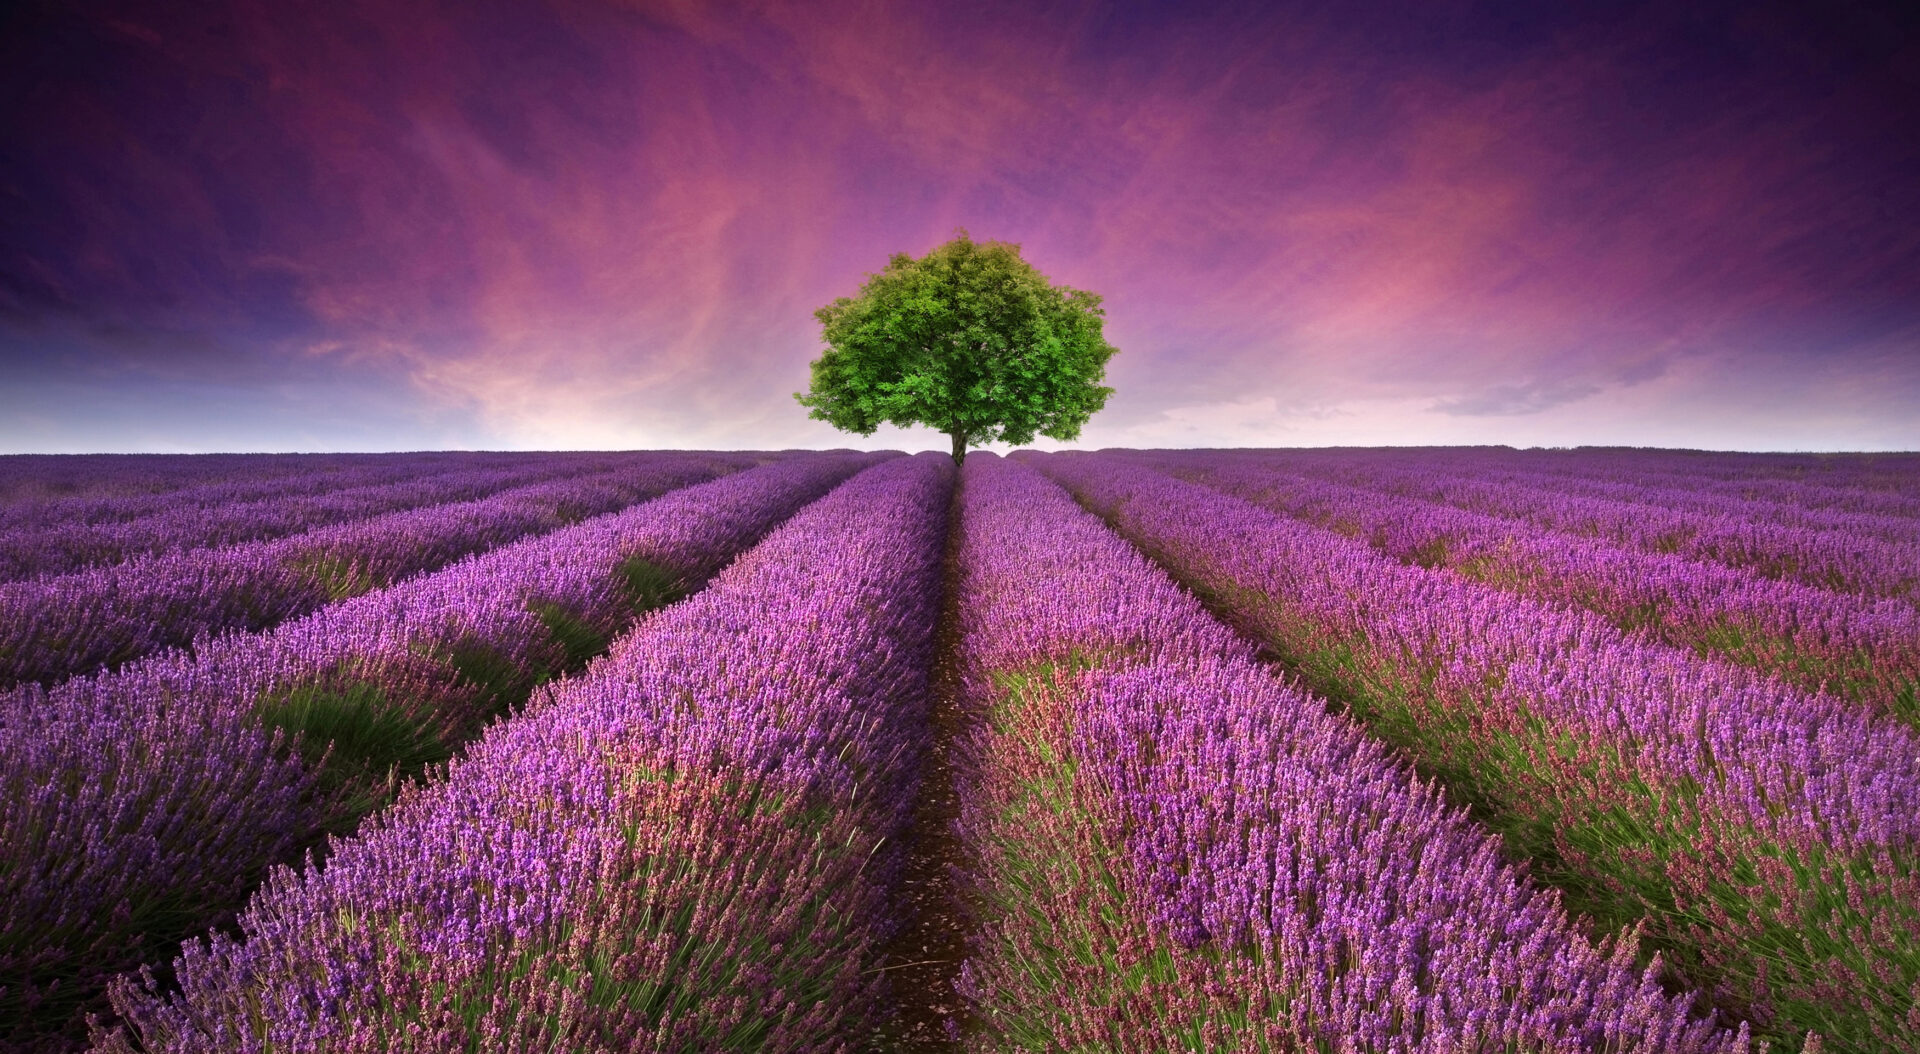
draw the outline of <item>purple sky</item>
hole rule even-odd
[[[1105,296],[1115,395],[1084,431],[1082,445],[1615,444],[1744,449],[1920,449],[1920,33],[1894,6],[1622,4],[1111,4],[292,2],[102,4],[83,1],[10,8],[0,55],[0,451],[859,446],[945,447],[929,429],[860,439],[808,420],[793,399],[821,345],[812,310],[856,288],[895,251],[920,255],[963,225],[976,238],[1012,241],[1051,279]]]

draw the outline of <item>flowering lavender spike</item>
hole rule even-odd
[[[1186,452],[1141,456],[1140,462],[1358,539],[1397,559],[1449,570],[1508,590],[1590,609],[1622,628],[1644,632],[1658,641],[1724,657],[1814,689],[1824,688],[1920,724],[1914,686],[1920,683],[1920,610],[1905,601],[1825,590],[1679,554],[1657,553],[1416,498],[1277,470],[1263,458]]]
[[[0,694],[0,1018],[14,1043],[45,1030],[66,1035],[112,974],[167,954],[174,942],[230,917],[269,867],[289,861],[391,796],[395,777],[451,753],[541,679],[583,662],[660,596],[659,583],[696,586],[797,509],[875,458],[871,454],[783,459],[463,560],[443,570],[327,607],[264,634],[232,635],[134,663],[117,672]]]
[[[348,465],[329,471],[331,458],[266,490],[236,480],[152,496],[137,501],[48,503],[37,508],[0,510],[0,581],[47,577],[97,565],[123,562],[137,556],[265,540],[406,509],[485,498],[500,491],[566,477],[596,475],[659,464],[657,453],[607,454],[465,455],[455,464],[444,455],[392,455],[370,465]]]
[[[731,466],[700,456],[660,454],[622,469],[518,487],[481,499],[407,510],[270,541],[164,553],[62,576],[0,585],[0,689],[24,681],[50,682],[224,631],[262,629],[339,599],[382,587],[472,553],[619,508],[678,487],[712,478]]]
[[[968,751],[960,831],[971,852],[979,940],[961,978],[983,1030],[971,1045],[977,1050],[1536,1050],[1739,1051],[1746,1041],[1693,1018],[1688,997],[1665,994],[1654,970],[1639,966],[1631,933],[1590,944],[1554,894],[1535,886],[1504,863],[1499,843],[1354,724],[1258,665],[1246,645],[1052,483],[1018,464],[975,453],[965,464],[959,532],[961,668],[967,704],[982,715]]]
[[[324,866],[278,870],[239,918],[240,940],[222,934],[188,944],[176,964],[177,994],[128,978],[113,989],[120,1025],[95,1027],[96,1050],[122,1052],[473,1050],[666,1051],[704,1050],[829,1051],[863,1047],[884,1011],[885,976],[872,961],[895,920],[896,836],[909,815],[926,728],[926,679],[952,470],[945,455],[922,455],[874,466],[797,515],[693,597],[646,620],[583,676],[553,686],[524,714],[495,726],[437,781],[409,792],[356,836],[335,842]]]
[[[1326,451],[1285,455],[1269,463],[1288,464],[1324,478],[1433,497],[1477,511],[1525,520],[1539,527],[1598,537],[1653,552],[1668,552],[1749,569],[1765,576],[1872,596],[1920,601],[1920,533],[1902,520],[1762,512],[1740,498],[1702,496],[1678,484],[1651,488],[1630,477],[1605,482],[1568,479],[1566,474],[1523,471],[1478,472],[1452,467],[1429,451],[1386,457],[1376,452]],[[1905,479],[1908,496],[1920,490],[1910,474]],[[1476,464],[1472,451],[1452,455]]]
[[[1387,559],[1354,541],[1117,457],[1023,454],[1274,649],[1313,685],[1335,697],[1479,809],[1516,849],[1606,925],[1643,924],[1681,980],[1711,992],[1720,1006],[1753,1019],[1759,1032],[1794,1045],[1815,1031],[1835,1050],[1915,1051],[1920,1044],[1920,732],[1832,696],[1807,693],[1743,669],[1624,634],[1592,613],[1570,610]]]

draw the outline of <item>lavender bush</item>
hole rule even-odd
[[[260,629],[526,535],[545,532],[727,471],[726,463],[703,456],[660,454],[626,469],[517,487],[483,499],[402,511],[271,541],[167,553],[57,577],[0,585],[0,688],[26,681],[48,683],[224,631]]]
[[[1863,597],[1760,576],[1750,570],[1663,553],[1653,553],[1418,499],[1279,471],[1251,459],[1200,453],[1154,456],[1144,462],[1293,517],[1357,538],[1397,560],[1450,570],[1503,589],[1592,609],[1623,629],[1643,631],[1664,642],[1723,657],[1811,688],[1855,698],[1920,726],[1920,611],[1904,601]]]
[[[29,685],[0,697],[0,1020],[20,1023],[17,1044],[43,1030],[68,1036],[74,1012],[98,994],[108,976],[164,954],[171,943],[229,917],[272,864],[294,860],[329,831],[351,830],[362,813],[389,798],[400,776],[447,755],[544,678],[584,662],[645,607],[703,580],[801,506],[873,459],[869,454],[787,460],[674,492],[666,497],[460,562],[442,571],[326,608],[267,634],[231,636],[46,690]]]
[[[957,505],[949,459],[831,452],[0,457],[0,669],[29,679],[0,693],[0,1050],[70,1051],[90,1037],[101,1051],[880,1050],[940,1007],[902,990],[903,946],[952,909],[969,921],[955,1040],[975,1050],[1909,1051],[1920,1048],[1920,752],[1912,692],[1920,654],[1920,457],[1478,449],[1122,452],[970,458]],[[937,611],[953,614],[939,661],[959,693],[957,755],[935,739],[927,694]],[[946,906],[926,874],[947,860],[962,898]],[[945,821],[950,760],[959,821],[928,839],[913,824]],[[954,595],[942,609],[941,555],[951,521]]]
[[[113,991],[123,1026],[95,1028],[96,1050],[113,1051],[848,1050],[866,1043],[883,1009],[884,978],[870,967],[893,919],[894,838],[907,816],[924,741],[926,675],[952,466],[944,456],[924,455],[873,467],[793,518],[697,595],[646,620],[583,677],[557,685],[522,716],[496,726],[438,781],[409,793],[355,837],[335,843],[324,866],[279,870],[239,919],[243,936],[190,943],[177,964],[178,995],[124,980]]]
[[[1502,862],[1499,843],[1354,725],[1254,663],[1251,649],[1054,485],[1019,465],[975,454],[964,468],[958,612],[966,702],[986,717],[971,744],[961,826],[976,866],[970,881],[982,906],[977,951],[962,977],[982,1028],[972,1045],[981,1050],[1563,1050],[1710,1051],[1745,1049],[1744,1037],[1718,1032],[1689,1015],[1689,997],[1666,995],[1654,969],[1638,967],[1631,934],[1590,944],[1557,901]]]
[[[237,501],[213,487],[189,488],[131,518],[84,519],[89,509],[35,523],[16,523],[0,529],[0,582],[62,574],[89,566],[120,562],[136,556],[265,540],[402,510],[484,498],[502,490],[569,476],[597,475],[640,467],[657,467],[658,454],[595,455],[523,455],[505,464],[490,464],[491,459],[449,467],[442,458],[396,461],[349,475],[318,472],[291,480],[274,493]]]
[[[1468,800],[1582,908],[1613,927],[1640,922],[1682,979],[1791,1045],[1810,1032],[1826,1036],[1830,1050],[1920,1050],[1920,811],[1920,734],[1830,696],[1803,693],[1740,669],[1629,638],[1590,613],[1565,610],[1382,558],[1350,540],[1119,459],[1055,454],[1033,461],[1265,641],[1299,671]]]
[[[1443,462],[1406,455],[1394,459],[1326,452],[1284,461],[1339,480],[1387,488],[1495,515],[1523,520],[1539,527],[1602,538],[1653,552],[1666,552],[1748,568],[1760,574],[1831,589],[1920,602],[1920,535],[1908,532],[1879,538],[1852,519],[1809,527],[1781,521],[1781,515],[1756,511],[1749,502],[1675,487],[1651,487],[1630,477],[1613,486],[1609,496],[1579,493],[1581,488],[1558,475],[1474,473],[1463,475],[1448,471]]]
[[[1633,488],[1641,496],[1653,488],[1680,499],[1725,497],[1807,512],[1818,510],[1909,518],[1920,517],[1920,457],[1911,453],[1842,456],[1738,453],[1643,449],[1520,450],[1485,448],[1408,448],[1221,451],[1236,457],[1249,456],[1303,470],[1319,464],[1348,478],[1381,478],[1390,473],[1404,479],[1441,476],[1506,482],[1523,477],[1557,488],[1587,484]]]
[[[360,482],[404,478],[456,458],[462,465],[474,465],[473,455],[393,454],[342,454],[320,455],[269,454],[153,455],[96,454],[88,455],[0,455],[0,527],[60,521],[88,523],[130,518],[163,506],[194,490],[215,501],[233,501],[333,487],[336,476]]]
[[[608,469],[650,454],[417,452],[380,454],[222,455],[0,455],[0,531],[11,532],[129,522],[188,508],[210,510],[276,499],[299,501],[333,492],[469,472],[524,469],[535,464],[561,465],[577,473]]]

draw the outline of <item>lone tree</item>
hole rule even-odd
[[[895,253],[884,271],[870,275],[857,298],[842,297],[815,312],[830,348],[811,365],[810,391],[795,394],[811,415],[843,430],[871,436],[880,423],[932,426],[951,437],[954,461],[961,463],[969,446],[997,440],[1022,445],[1038,434],[1070,440],[1113,390],[1100,385],[1107,360],[1117,351],[1102,336],[1101,296],[1052,283],[1019,256],[1019,245],[993,241],[976,243],[963,231],[919,259]]]

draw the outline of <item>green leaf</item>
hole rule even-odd
[[[929,426],[972,443],[1000,438],[1013,443],[1029,443],[1036,433],[1071,440],[1114,390],[1101,385],[1106,362],[1118,351],[1103,338],[1099,295],[1054,284],[1019,257],[1019,246],[1002,242],[975,243],[963,232],[919,259],[894,253],[883,271],[870,275],[857,297],[841,297],[814,312],[829,348],[811,366],[811,388],[795,397],[816,418],[849,432],[870,436],[880,423]]]

